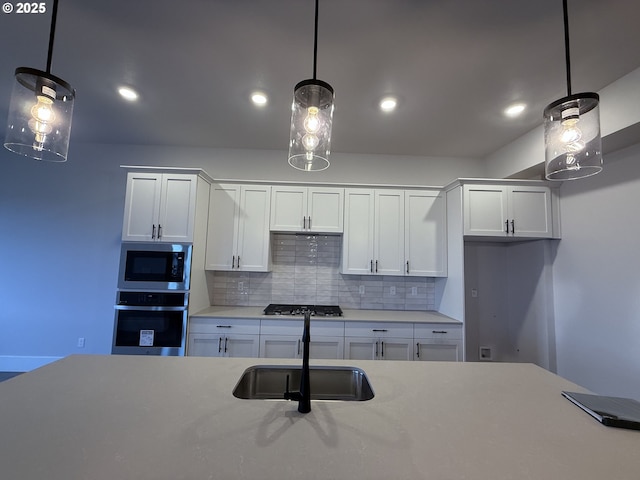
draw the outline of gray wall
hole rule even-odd
[[[0,244],[3,254],[0,301],[0,370],[27,370],[71,353],[109,353],[111,347],[115,293],[126,176],[120,165],[186,166],[203,168],[214,178],[311,182],[369,183],[441,186],[460,176],[483,176],[484,168],[480,161],[468,159],[428,158],[333,154],[331,167],[325,172],[298,172],[288,166],[284,152],[264,151],[190,149],[184,148],[77,144],[72,142],[68,162],[63,164],[43,163],[20,157],[0,147],[1,172],[0,179]],[[77,340],[85,337],[85,347],[77,348]]]
[[[553,270],[558,374],[599,393],[640,398],[640,255],[638,251],[640,228],[638,209],[640,204],[640,144],[605,156],[605,170],[599,175],[582,180],[563,183],[561,190],[562,236],[553,265]]]

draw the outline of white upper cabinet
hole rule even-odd
[[[122,241],[153,241],[183,243],[193,242],[196,202],[196,192],[198,175],[193,174],[133,172],[128,172],[122,237]]]
[[[371,274],[403,276],[447,276],[446,226],[446,207],[444,194],[438,190],[419,190],[367,189],[354,188],[345,190],[345,228],[343,240],[342,274]]]
[[[270,223],[271,231],[293,232],[341,233],[343,229],[343,208],[344,188],[321,187],[289,186],[272,186],[272,205]]]
[[[404,275],[404,190],[384,190],[362,189],[345,189],[345,225],[343,241],[342,273],[349,274],[365,274]]]
[[[438,190],[406,190],[405,195],[405,244],[404,248],[405,258],[405,274],[412,276],[447,276],[446,210],[445,194]]]
[[[210,198],[206,256],[206,270],[270,271],[270,250],[269,223],[271,187],[262,185],[221,184],[212,186]]]
[[[475,236],[538,238],[553,238],[552,204],[551,192],[550,187],[522,185],[521,186],[465,184],[463,188],[464,222],[464,235]]]

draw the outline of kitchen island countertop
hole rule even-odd
[[[373,321],[396,322],[423,323],[441,323],[446,324],[461,325],[462,322],[437,312],[433,311],[408,311],[386,310],[373,310],[343,309],[343,315],[335,317],[316,317],[320,320],[351,321]],[[263,315],[264,307],[213,306],[211,306],[190,316],[193,317],[263,319],[286,319],[299,320],[303,316],[273,315]]]
[[[365,369],[376,395],[367,402],[312,402],[312,413],[299,415],[293,402],[236,399],[231,393],[242,372],[258,359],[75,355],[0,383],[1,478],[9,480],[46,478],[50,480],[177,479],[347,479],[351,480],[452,479],[531,480],[535,479],[632,480],[640,473],[640,432],[605,427],[562,397],[561,390],[582,390],[578,386],[531,364],[364,361],[321,361],[322,365],[349,364]],[[269,359],[272,364],[297,364],[290,361]]]

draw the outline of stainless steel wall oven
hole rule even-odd
[[[187,323],[188,292],[153,292],[119,291],[117,295],[112,352],[118,354],[181,356],[185,354],[185,335]]]

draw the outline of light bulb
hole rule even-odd
[[[313,152],[319,144],[319,139],[316,135],[309,133],[305,135],[304,135],[302,139],[302,142],[304,147],[307,152]]]
[[[53,101],[51,98],[43,95],[37,95],[37,103],[31,108],[30,112],[32,117],[28,123],[30,130],[34,133],[36,142],[41,144],[45,142],[46,135],[50,134],[53,130],[52,123],[55,121],[56,117],[55,113],[52,107]]]
[[[304,126],[305,130],[309,133],[316,133],[320,128],[321,121],[318,117],[319,110],[318,107],[312,106],[308,107],[306,119],[305,117],[304,122]]]
[[[585,148],[585,144],[582,140],[583,135],[581,130],[577,126],[579,122],[579,108],[568,108],[562,111],[562,119],[561,121],[562,129],[560,133],[560,141],[562,142],[566,155],[566,164],[569,169],[579,169],[580,165],[576,162],[574,154],[575,154],[581,151]]]

